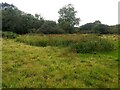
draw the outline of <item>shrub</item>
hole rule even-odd
[[[4,38],[8,38],[13,39],[17,37],[18,35],[18,34],[11,32],[2,32],[2,37]]]
[[[52,34],[61,34],[65,33],[65,31],[59,27],[60,26],[55,23],[57,22],[51,21],[45,21],[41,27],[37,30],[37,33]]]

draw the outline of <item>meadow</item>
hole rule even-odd
[[[38,34],[29,34],[25,35],[20,35],[16,37],[13,38],[15,39],[6,38],[4,37],[2,41],[3,42],[2,49],[2,84],[3,88],[118,88],[118,61],[119,63],[118,54],[118,35],[108,35],[76,34],[69,34],[59,35],[53,34],[55,35],[48,34],[50,35]]]

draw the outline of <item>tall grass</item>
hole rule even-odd
[[[89,53],[104,52],[112,51],[114,49],[114,45],[109,41],[108,41],[105,39],[95,35],[79,35],[75,34],[77,35],[26,35],[22,36],[24,35],[21,36],[16,39],[17,41],[25,43],[30,45],[41,46],[45,47],[46,46],[61,46],[65,47],[67,46],[71,48],[71,50],[73,50],[77,52],[78,53]]]
[[[100,38],[96,36],[85,36],[87,37],[83,37],[80,42],[75,43],[77,44],[72,45],[72,48],[75,49],[76,52],[79,53],[89,53],[104,52],[108,52],[113,50],[114,48],[113,42],[112,44],[110,41],[108,41],[105,39]]]
[[[21,36],[16,39],[17,41],[32,45],[39,46],[44,46],[42,47],[49,46],[67,46],[73,43],[75,42],[72,40],[65,39],[64,37],[56,36],[50,36],[42,35],[44,36],[34,35],[30,36],[32,35],[23,35],[25,36]]]

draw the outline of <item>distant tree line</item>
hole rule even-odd
[[[119,32],[117,31],[120,31],[118,27],[120,26],[120,25],[109,26],[101,23],[99,20],[97,20],[93,23],[88,23],[84,25],[81,26],[79,32],[82,33],[90,33],[103,34],[118,34]]]
[[[15,6],[12,4],[5,3],[1,3],[0,6],[2,6],[2,14],[1,13],[0,16],[2,15],[2,27],[2,31],[8,31],[13,32],[18,34],[35,33],[53,34],[57,34],[74,33],[96,33],[103,34],[114,33],[118,33],[118,25],[114,26],[110,26],[102,24],[101,23],[100,21],[96,21],[93,23],[88,23],[79,27],[74,27],[78,25],[79,25],[80,18],[77,18],[76,16],[77,10],[76,12],[73,6],[74,5],[68,4],[68,5],[61,8],[58,12],[60,16],[59,15],[58,23],[57,23],[54,21],[48,20],[44,20],[44,18],[40,16],[42,15],[36,14],[35,15],[35,16],[26,13],[20,10]]]

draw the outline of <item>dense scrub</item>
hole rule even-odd
[[[18,36],[20,36],[18,34],[11,32],[2,32],[2,37],[5,38],[13,39],[17,37]]]
[[[66,46],[70,47],[73,51],[75,51],[79,53],[86,53],[101,52],[108,52],[113,50],[114,49],[114,45],[111,42],[99,37],[100,36],[93,35],[89,35],[85,34],[87,35],[77,34],[79,35],[75,34],[73,35],[67,34],[69,35],[27,35],[21,36],[16,39],[17,41],[25,43],[30,45],[41,46],[45,47],[46,46],[61,46],[65,47]]]

